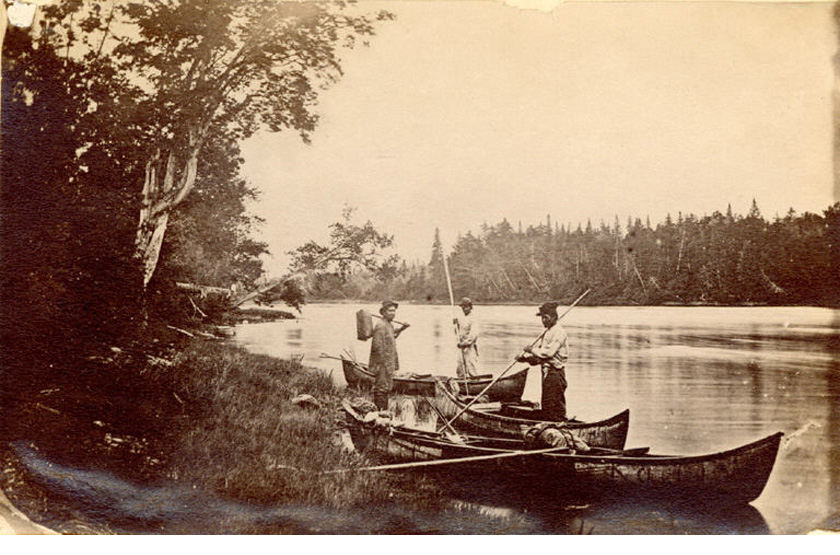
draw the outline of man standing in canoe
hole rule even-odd
[[[457,363],[457,377],[461,378],[478,376],[478,349],[477,345],[478,327],[471,315],[473,308],[472,301],[465,297],[458,303],[464,313],[454,318],[454,323],[456,327],[457,339],[457,346],[459,350],[459,355]]]
[[[567,382],[565,376],[565,366],[569,355],[567,334],[558,322],[557,302],[545,302],[539,309],[537,315],[541,317],[542,323],[546,329],[534,346],[526,346],[523,353],[517,357],[517,361],[527,363],[534,366],[541,365],[542,375],[542,387],[541,418],[553,421],[561,421],[566,419],[565,391],[567,387]]]
[[[402,325],[399,329],[395,330],[392,323],[395,317],[398,304],[392,301],[384,301],[379,311],[383,318],[377,323],[373,331],[369,364],[369,369],[375,376],[373,391],[373,400],[379,410],[387,410],[389,395],[393,385],[393,376],[399,368],[399,364],[395,340],[408,325]]]

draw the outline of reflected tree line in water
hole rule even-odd
[[[593,289],[588,304],[749,304],[838,306],[840,299],[835,280],[840,273],[840,202],[828,207],[822,214],[789,212],[768,222],[754,200],[746,216],[733,214],[731,207],[704,217],[681,214],[652,226],[649,219],[629,218],[623,227],[617,216],[613,225],[558,225],[548,216],[544,223],[516,229],[506,220],[493,225],[485,224],[477,234],[469,232],[458,237],[448,261],[454,290],[485,302],[536,302],[547,298],[571,301],[587,288]],[[314,297],[374,299],[388,297],[417,301],[444,302],[449,301],[440,236],[436,230],[429,263],[402,264],[398,277],[382,282],[363,272],[342,280],[335,275],[320,275],[312,287]]]

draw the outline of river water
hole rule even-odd
[[[103,471],[68,467],[47,459],[26,442],[12,446],[30,476],[91,521],[119,533],[279,533],[353,534],[362,533],[446,534],[804,534],[820,528],[840,532],[840,311],[814,308],[608,307],[576,307],[561,321],[570,336],[567,400],[570,414],[584,420],[599,420],[629,407],[631,414],[628,447],[647,446],[659,454],[703,454],[728,449],[781,431],[786,434],[764,493],[748,507],[702,512],[627,501],[617,503],[564,501],[516,483],[486,484],[476,477],[477,488],[442,478],[451,496],[451,509],[423,514],[394,507],[366,507],[347,512],[307,506],[258,506],[234,502],[175,483],[156,486],[134,484]],[[338,384],[344,383],[340,362],[320,355],[349,353],[366,362],[370,345],[355,338],[355,312],[361,308],[375,314],[376,305],[346,304],[307,305],[299,319],[237,325],[234,342],[255,353],[303,359],[304,364],[330,371]],[[454,376],[456,364],[451,307],[401,305],[396,319],[412,324],[397,340],[402,370]],[[483,372],[497,373],[508,366],[517,352],[543,331],[533,306],[477,306],[474,314],[481,328],[479,345]],[[526,385],[525,398],[539,399],[539,374],[532,372]],[[45,525],[62,528],[66,523],[56,514]]]
[[[561,321],[569,336],[571,355],[567,369],[569,413],[582,420],[602,419],[628,407],[631,412],[628,446],[650,446],[653,453],[704,454],[731,448],[780,431],[786,434],[773,472],[762,496],[740,515],[687,515],[633,506],[591,508],[580,518],[597,533],[709,533],[753,533],[796,534],[827,526],[837,528],[840,511],[840,311],[820,308],[720,307],[576,307]],[[356,340],[355,314],[360,308],[376,314],[376,304],[318,304],[306,306],[299,319],[237,325],[235,341],[252,352],[281,357],[303,357],[304,364],[330,370],[337,382],[344,383],[340,362],[320,355],[350,353],[367,362],[370,343]],[[450,307],[402,304],[396,318],[412,325],[398,340],[401,370],[454,376],[456,360]],[[474,316],[482,330],[479,345],[482,371],[496,374],[509,365],[517,352],[543,331],[532,306],[476,306]],[[554,525],[550,514],[537,517],[520,505],[486,505],[487,523],[476,524],[475,532],[483,532],[503,514],[508,518],[540,518],[534,529],[543,532],[569,532],[569,519],[559,518]],[[540,394],[538,373],[531,371],[524,397],[538,400]]]

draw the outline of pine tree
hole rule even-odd
[[[434,237],[432,247],[432,252],[429,264],[429,291],[425,292],[428,300],[435,299],[445,299],[447,295],[447,290],[445,270],[443,256],[444,256],[442,243],[439,228],[435,228]]]
[[[751,207],[748,213],[748,218],[761,219],[762,217],[755,198],[752,201]]]

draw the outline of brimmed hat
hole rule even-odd
[[[558,303],[553,301],[549,301],[541,305],[538,310],[537,316],[548,315],[552,315],[557,316],[557,309]]]
[[[379,310],[380,314],[390,307],[398,308],[399,304],[393,301],[387,300],[382,302],[382,306]]]
[[[472,307],[473,304],[470,298],[464,297],[458,302],[458,306],[468,306]]]

